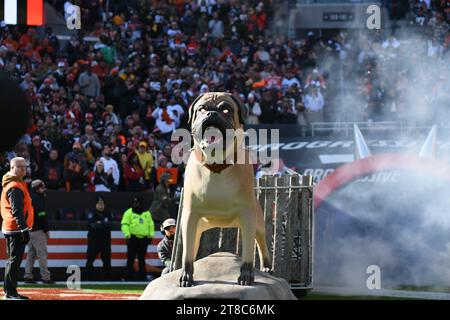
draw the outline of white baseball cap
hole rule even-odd
[[[161,228],[162,231],[166,229],[167,227],[172,226],[176,226],[176,220],[172,218],[168,218],[170,219],[167,219],[162,223]]]
[[[38,179],[34,180],[33,180],[31,184],[32,189],[34,189],[42,185],[46,186],[45,185],[44,182],[42,180]]]

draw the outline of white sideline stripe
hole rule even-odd
[[[50,230],[50,237],[54,239],[60,238],[69,239],[87,238],[87,231],[54,231]],[[112,239],[124,239],[124,234],[120,231],[112,231],[111,234]],[[155,235],[154,239],[162,239],[163,237],[160,231],[155,231]],[[3,234],[0,233],[0,238],[4,238]]]
[[[74,260],[54,260],[48,259],[48,267],[67,267],[71,265],[75,265],[84,268],[86,264],[86,259],[80,260],[82,259]],[[111,262],[112,267],[126,267],[126,259],[112,259]],[[162,266],[161,260],[155,259],[146,259],[146,263],[155,266]],[[102,263],[101,259],[96,259],[94,263],[94,267],[102,267]],[[5,268],[5,262],[3,259],[0,263],[0,268]],[[25,260],[23,260],[21,266],[23,269],[25,266]],[[37,267],[39,266],[38,262],[36,261],[34,266]]]
[[[150,282],[146,281],[81,281],[81,289],[84,290],[83,286],[86,285],[92,285],[107,286],[112,285],[119,286],[140,285],[146,285]],[[68,283],[65,281],[55,281],[54,285],[65,285]],[[20,281],[17,283],[20,285],[29,285],[24,282]],[[20,291],[25,291],[28,289],[23,289]],[[89,288],[86,290],[90,290]]]
[[[4,22],[7,24],[17,25],[17,0],[4,0]]]
[[[47,247],[48,253],[86,253],[87,251],[87,245],[50,245]],[[113,253],[126,253],[127,251],[127,246],[123,245],[113,245],[112,244],[111,249]],[[148,252],[157,252],[157,246],[155,245],[150,245],[148,248]],[[28,246],[26,251],[27,252],[28,250]]]

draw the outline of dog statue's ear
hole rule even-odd
[[[191,126],[194,114],[194,108],[193,108],[196,103],[205,95],[203,94],[201,94],[192,102],[188,109],[188,114],[189,116],[188,121],[188,125]]]
[[[232,94],[230,94],[230,96],[238,107],[238,111],[239,119],[240,123],[244,125],[248,115],[248,110],[246,106],[243,103],[240,98],[237,97]]]

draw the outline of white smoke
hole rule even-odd
[[[410,285],[450,286],[450,209],[449,183],[431,175],[418,174],[411,171],[402,171],[398,182],[389,184],[362,182],[355,182],[332,195],[316,213],[315,283],[321,285],[338,285],[365,288],[367,279],[366,268],[370,265],[380,265],[383,287]],[[335,120],[350,121],[383,120],[402,121],[407,125],[429,128],[434,124],[449,125],[450,89],[450,54],[442,54],[441,48],[432,43],[424,30],[403,28],[397,30],[389,45],[383,41],[374,41],[378,36],[371,31],[357,32],[352,36],[346,35],[341,47],[347,43],[346,59],[342,61],[342,70],[336,69],[329,72],[341,72],[344,76],[329,85],[337,86],[336,97],[338,112],[334,114]],[[385,91],[383,108],[379,114],[357,89],[361,84],[362,79],[370,77],[363,67],[364,55],[374,62],[372,83],[373,89]],[[422,131],[411,130],[406,138],[424,141],[426,137]],[[440,139],[448,138],[439,131]]]

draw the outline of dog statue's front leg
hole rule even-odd
[[[238,279],[238,284],[243,285],[250,286],[254,284],[254,279],[253,258],[255,238],[256,230],[254,221],[251,220],[252,215],[244,215],[241,219],[242,246],[242,260],[243,262],[240,269],[240,275]]]
[[[180,287],[190,287],[194,285],[193,274],[193,262],[188,262],[184,264],[183,263],[183,267],[182,274],[179,281],[180,281]]]
[[[183,249],[182,260],[182,273],[179,281],[180,283],[180,287],[189,287],[194,285],[193,273],[194,271],[194,263],[195,241],[197,230],[196,231],[197,224],[197,220],[192,217],[190,210],[183,210],[182,215],[181,221],[182,233]]]
[[[241,285],[250,286],[254,284],[254,274],[253,265],[252,263],[244,262],[241,266],[240,271],[240,275],[238,279],[238,284]]]
[[[265,226],[263,214],[261,207],[257,203],[256,214],[256,218],[257,222],[256,229],[256,241],[258,245],[260,260],[260,264],[261,270],[267,273],[271,273],[271,262],[268,248],[266,240],[265,230]]]

